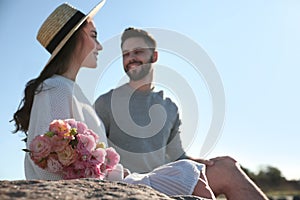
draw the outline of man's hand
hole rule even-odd
[[[130,170],[126,168],[123,168],[124,172],[124,178],[130,174],[131,174]]]
[[[205,164],[206,166],[210,166],[214,165],[214,161],[210,159],[206,159],[196,158],[188,157],[188,159],[192,160],[199,163]]]

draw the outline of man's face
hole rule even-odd
[[[122,47],[123,59],[123,63],[124,71],[126,72],[130,79],[135,81],[140,80],[146,76],[149,72],[150,71],[152,62],[154,62],[153,57],[153,49],[150,49],[148,45],[145,42],[143,38],[137,37],[132,37],[134,38],[129,38],[124,42]]]

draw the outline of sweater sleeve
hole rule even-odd
[[[122,164],[117,164],[117,165],[112,171],[108,172],[107,177],[106,175],[106,180],[113,181],[119,181],[123,180],[124,173],[124,169]]]
[[[41,92],[35,95],[33,104],[31,112],[29,128],[28,133],[28,139],[26,144],[27,150],[31,142],[37,135],[41,135],[47,132],[49,127],[50,122],[55,119],[64,119],[71,118],[72,114],[71,109],[72,93],[72,89],[65,87],[49,87],[45,86]],[[25,157],[25,164],[24,162],[25,169],[25,173],[26,179],[34,179],[55,180],[62,179],[62,176],[59,174],[51,173],[47,171],[42,169],[36,165],[34,163],[31,159],[28,152]]]
[[[166,152],[166,156],[169,161],[172,162],[176,160],[186,158],[185,151],[183,148],[182,144],[181,135],[181,121],[179,117],[179,115],[177,112],[177,116],[171,131],[168,141]]]

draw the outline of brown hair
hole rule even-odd
[[[156,42],[154,38],[147,32],[141,29],[133,28],[134,27],[130,27],[126,29],[125,29],[121,37],[121,49],[123,45],[123,44],[128,38],[137,37],[143,38],[147,45],[151,48],[156,49]]]
[[[34,98],[35,94],[37,94],[43,90],[43,81],[52,76],[56,74],[60,75],[66,72],[68,68],[67,67],[72,58],[73,54],[73,50],[75,49],[79,37],[79,33],[82,27],[86,25],[85,21],[81,26],[72,36],[66,43],[56,56],[46,65],[38,77],[27,82],[24,92],[24,96],[20,103],[20,104],[16,112],[15,112],[11,121],[15,121],[15,129],[13,133],[20,131],[24,132],[27,136],[27,130],[28,132],[31,111]]]

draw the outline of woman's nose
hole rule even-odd
[[[103,46],[99,43],[101,42],[97,42],[97,46],[96,47],[98,51],[103,50]]]

